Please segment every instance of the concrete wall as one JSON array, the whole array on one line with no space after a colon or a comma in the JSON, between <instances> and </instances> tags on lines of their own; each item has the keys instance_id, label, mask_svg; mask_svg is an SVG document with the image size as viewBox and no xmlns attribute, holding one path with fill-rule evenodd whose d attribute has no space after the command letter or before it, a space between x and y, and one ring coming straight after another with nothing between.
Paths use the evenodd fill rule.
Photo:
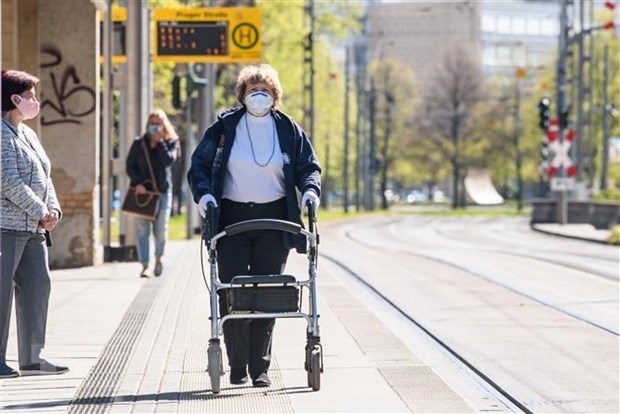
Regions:
<instances>
[{"instance_id":1,"label":"concrete wall","mask_svg":"<svg viewBox=\"0 0 620 414\"><path fill-rule=\"evenodd\" d=\"M597 229L608 229L620 223L620 203L614 202L608 202L572 201L567 202L567 223L591 224ZM557 223L557 201L549 199L532 200L532 209L531 224L544 223Z\"/></svg>"},{"instance_id":2,"label":"concrete wall","mask_svg":"<svg viewBox=\"0 0 620 414\"><path fill-rule=\"evenodd\" d=\"M39 25L40 95L42 108L39 120L41 127L41 140L52 162L52 176L64 215L63 219L52 234L54 243L50 252L51 267L76 267L90 265L96 262L99 229L98 218L98 201L99 129L99 104L98 95L99 85L98 42L96 10L92 3L87 0L38 0Z\"/></svg>"}]
</instances>

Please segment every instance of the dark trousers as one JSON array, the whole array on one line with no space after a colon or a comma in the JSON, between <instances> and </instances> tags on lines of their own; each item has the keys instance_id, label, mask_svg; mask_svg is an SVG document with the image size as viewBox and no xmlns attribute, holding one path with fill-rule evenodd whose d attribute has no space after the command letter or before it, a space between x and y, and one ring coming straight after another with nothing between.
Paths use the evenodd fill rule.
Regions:
<instances>
[{"instance_id":1,"label":"dark trousers","mask_svg":"<svg viewBox=\"0 0 620 414\"><path fill-rule=\"evenodd\" d=\"M285 247L283 233L279 231L253 231L230 237L225 237L218 242L217 257L219 278L223 282L229 282L236 275L266 275L283 273L289 250ZM244 369L248 365L250 376L254 378L268 370L271 358L272 335L276 319L241 319L225 321L223 328L224 337L230 368L235 369ZM286 219L286 200L283 198L270 203L239 203L224 199L221 204L220 221L220 230L231 224L252 219ZM220 314L224 317L228 312L225 291L219 291Z\"/></svg>"}]
</instances>

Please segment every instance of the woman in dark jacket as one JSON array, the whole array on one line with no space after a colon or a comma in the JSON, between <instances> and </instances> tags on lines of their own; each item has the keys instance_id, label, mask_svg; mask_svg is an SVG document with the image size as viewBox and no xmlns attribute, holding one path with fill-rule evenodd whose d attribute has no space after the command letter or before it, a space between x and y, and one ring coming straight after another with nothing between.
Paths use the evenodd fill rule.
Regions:
<instances>
[{"instance_id":1,"label":"woman in dark jacket","mask_svg":"<svg viewBox=\"0 0 620 414\"><path fill-rule=\"evenodd\" d=\"M161 195L159 209L156 220L152 221L141 218L136 218L138 260L142 263L141 277L148 277L150 274L148 269L150 260L149 245L150 230L152 225L155 242L155 257L154 276L160 276L163 271L163 263L162 259L168 234L168 226L172 203L172 176L171 167L176 159L179 152L179 140L174 128L163 110L157 110L149 115L146 126L147 130L143 137L136 138L129 151L126 162L126 170L130 180L130 185L135 188L136 194L142 194L148 191L158 191ZM153 182L145 154L145 145L147 150L155 179L155 184Z\"/></svg>"},{"instance_id":2,"label":"woman in dark jacket","mask_svg":"<svg viewBox=\"0 0 620 414\"><path fill-rule=\"evenodd\" d=\"M309 200L318 208L321 184L319 163L305 132L288 116L278 110L282 97L282 91L277 72L269 65L247 66L240 72L236 87L237 98L243 107L231 109L220 115L217 121L207 129L192 157L187 179L201 215L205 217L210 202L216 207L216 221L220 230L233 223L253 219L281 219L301 224L300 209ZM218 267L220 280L227 283L236 275L278 274L283 272L290 248L305 249L305 239L274 231L247 233L221 239L218 245ZM271 385L267 374L270 363L272 336L275 319L242 319L227 321L223 327L232 384L242 384L248 381L248 371L255 387L265 387ZM220 295L220 314L224 316L227 312L225 295ZM296 189L303 195L299 204Z\"/></svg>"}]
</instances>

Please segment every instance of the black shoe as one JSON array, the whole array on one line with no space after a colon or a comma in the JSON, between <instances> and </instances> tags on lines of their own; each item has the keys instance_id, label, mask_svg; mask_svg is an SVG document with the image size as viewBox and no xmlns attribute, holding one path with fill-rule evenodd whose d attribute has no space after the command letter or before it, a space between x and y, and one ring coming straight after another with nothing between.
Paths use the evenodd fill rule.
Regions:
<instances>
[{"instance_id":1,"label":"black shoe","mask_svg":"<svg viewBox=\"0 0 620 414\"><path fill-rule=\"evenodd\" d=\"M230 377L230 383L234 385L239 385L244 384L248 382L248 376L245 368L235 369L231 368Z\"/></svg>"},{"instance_id":2,"label":"black shoe","mask_svg":"<svg viewBox=\"0 0 620 414\"><path fill-rule=\"evenodd\" d=\"M42 359L41 363L33 364L26 366L20 368L20 375L23 376L46 375L55 375L64 373L69 371L68 367L58 366L50 363Z\"/></svg>"},{"instance_id":3,"label":"black shoe","mask_svg":"<svg viewBox=\"0 0 620 414\"><path fill-rule=\"evenodd\" d=\"M256 387L266 387L270 386L271 383L269 378L266 372L264 372L257 377L253 379L253 386Z\"/></svg>"},{"instance_id":4,"label":"black shoe","mask_svg":"<svg viewBox=\"0 0 620 414\"><path fill-rule=\"evenodd\" d=\"M16 370L10 367L5 363L0 363L0 379L3 378L11 378L18 377L20 373Z\"/></svg>"}]
</instances>

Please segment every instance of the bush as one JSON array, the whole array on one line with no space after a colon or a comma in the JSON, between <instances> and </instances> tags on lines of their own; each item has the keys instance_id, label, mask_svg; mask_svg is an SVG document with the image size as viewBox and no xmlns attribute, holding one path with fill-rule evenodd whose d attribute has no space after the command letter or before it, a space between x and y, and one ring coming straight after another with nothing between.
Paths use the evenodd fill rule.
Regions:
<instances>
[{"instance_id":1,"label":"bush","mask_svg":"<svg viewBox=\"0 0 620 414\"><path fill-rule=\"evenodd\" d=\"M620 244L620 225L616 225L612 230L611 234L607 240L608 243L613 244Z\"/></svg>"},{"instance_id":2,"label":"bush","mask_svg":"<svg viewBox=\"0 0 620 414\"><path fill-rule=\"evenodd\" d=\"M613 189L608 189L604 190L597 194L593 197L594 200L605 201L620 201L620 189L616 188L611 188Z\"/></svg>"}]
</instances>

